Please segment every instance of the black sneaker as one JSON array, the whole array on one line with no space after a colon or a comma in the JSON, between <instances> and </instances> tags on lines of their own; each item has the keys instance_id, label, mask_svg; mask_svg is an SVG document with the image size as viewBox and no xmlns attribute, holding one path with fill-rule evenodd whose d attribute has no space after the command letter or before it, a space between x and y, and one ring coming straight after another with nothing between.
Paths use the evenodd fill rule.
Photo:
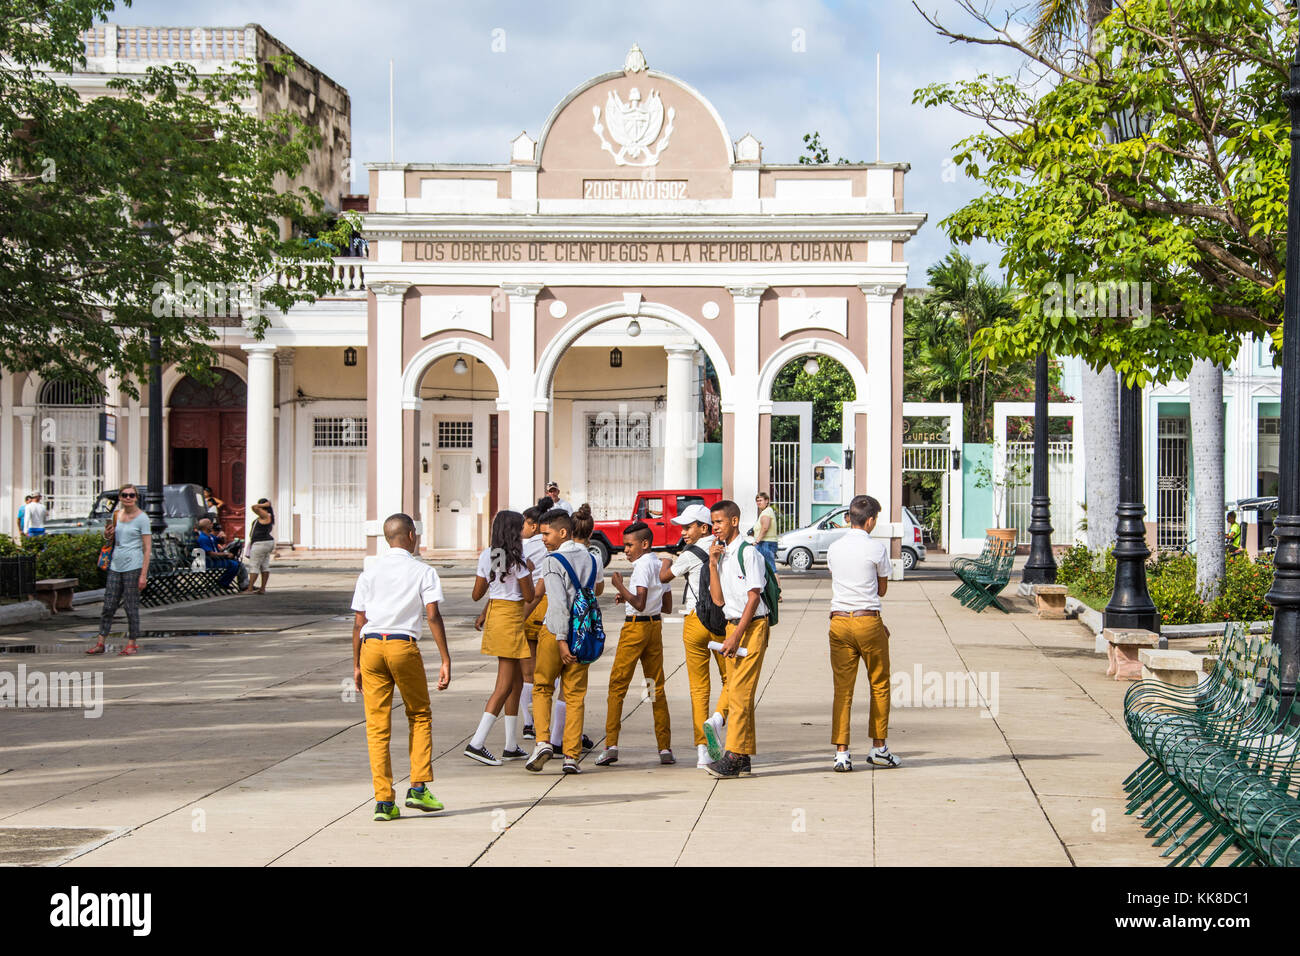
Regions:
<instances>
[{"instance_id":1,"label":"black sneaker","mask_svg":"<svg viewBox=\"0 0 1300 956\"><path fill-rule=\"evenodd\" d=\"M522 739L531 740L535 740L536 738L534 724L528 724L523 727L522 734Z\"/></svg>"},{"instance_id":2,"label":"black sneaker","mask_svg":"<svg viewBox=\"0 0 1300 956\"><path fill-rule=\"evenodd\" d=\"M582 734L581 745L583 753L588 752L594 749L595 745L594 741L588 735Z\"/></svg>"},{"instance_id":3,"label":"black sneaker","mask_svg":"<svg viewBox=\"0 0 1300 956\"><path fill-rule=\"evenodd\" d=\"M513 749L508 749L503 751L502 758L504 760L523 759L528 757L529 755L526 751L521 748L517 748Z\"/></svg>"},{"instance_id":4,"label":"black sneaker","mask_svg":"<svg viewBox=\"0 0 1300 956\"><path fill-rule=\"evenodd\" d=\"M754 776L754 770L749 764L749 754L732 754L740 763L740 775L743 777L750 777Z\"/></svg>"},{"instance_id":5,"label":"black sneaker","mask_svg":"<svg viewBox=\"0 0 1300 956\"><path fill-rule=\"evenodd\" d=\"M498 766L502 765L502 761L485 748L476 748L468 744L463 752L466 757L490 766Z\"/></svg>"},{"instance_id":6,"label":"black sneaker","mask_svg":"<svg viewBox=\"0 0 1300 956\"><path fill-rule=\"evenodd\" d=\"M737 778L743 775L750 776L747 758L725 750L722 758L706 766L706 771L715 778Z\"/></svg>"}]
</instances>

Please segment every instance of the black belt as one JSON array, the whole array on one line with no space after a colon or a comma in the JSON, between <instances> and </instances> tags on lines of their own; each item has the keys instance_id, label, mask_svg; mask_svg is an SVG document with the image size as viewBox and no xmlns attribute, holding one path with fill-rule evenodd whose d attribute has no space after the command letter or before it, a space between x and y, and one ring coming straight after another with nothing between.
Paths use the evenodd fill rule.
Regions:
<instances>
[{"instance_id":1,"label":"black belt","mask_svg":"<svg viewBox=\"0 0 1300 956\"><path fill-rule=\"evenodd\" d=\"M661 615L650 615L648 616L635 616L626 618L626 622L644 622L661 621Z\"/></svg>"},{"instance_id":2,"label":"black belt","mask_svg":"<svg viewBox=\"0 0 1300 956\"><path fill-rule=\"evenodd\" d=\"M766 620L767 615L757 615L752 617L750 623L754 623L762 620ZM728 624L737 625L739 622L739 618L735 619L726 619Z\"/></svg>"},{"instance_id":3,"label":"black belt","mask_svg":"<svg viewBox=\"0 0 1300 956\"><path fill-rule=\"evenodd\" d=\"M417 639L407 634L392 634L375 632L362 635L363 641L371 639L384 640L401 640L414 641Z\"/></svg>"}]
</instances>

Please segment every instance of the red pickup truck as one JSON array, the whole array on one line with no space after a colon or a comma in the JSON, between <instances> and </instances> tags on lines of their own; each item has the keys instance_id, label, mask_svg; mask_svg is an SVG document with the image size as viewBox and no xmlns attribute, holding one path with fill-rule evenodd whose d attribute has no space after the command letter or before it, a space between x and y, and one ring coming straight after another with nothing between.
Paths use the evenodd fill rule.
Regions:
<instances>
[{"instance_id":1,"label":"red pickup truck","mask_svg":"<svg viewBox=\"0 0 1300 956\"><path fill-rule=\"evenodd\" d=\"M591 551L600 558L603 567L608 565L612 553L623 548L623 531L633 523L643 520L653 531L652 551L675 550L682 541L681 528L671 521L691 504L701 504L708 508L722 499L722 489L673 489L644 491L638 492L630 518L597 520L591 540Z\"/></svg>"}]
</instances>

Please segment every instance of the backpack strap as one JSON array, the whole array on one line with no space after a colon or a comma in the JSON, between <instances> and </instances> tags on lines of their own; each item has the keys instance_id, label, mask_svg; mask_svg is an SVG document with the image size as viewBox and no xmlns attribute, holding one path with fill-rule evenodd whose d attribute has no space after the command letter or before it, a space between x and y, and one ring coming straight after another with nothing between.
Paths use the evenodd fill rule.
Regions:
<instances>
[{"instance_id":1,"label":"backpack strap","mask_svg":"<svg viewBox=\"0 0 1300 956\"><path fill-rule=\"evenodd\" d=\"M549 554L560 562L567 573L573 585L575 592L581 590L581 584L570 562L562 555L557 551Z\"/></svg>"},{"instance_id":2,"label":"backpack strap","mask_svg":"<svg viewBox=\"0 0 1300 956\"><path fill-rule=\"evenodd\" d=\"M597 575L597 562L593 556L592 563L592 568L590 578L586 586L586 590L593 590Z\"/></svg>"}]
</instances>

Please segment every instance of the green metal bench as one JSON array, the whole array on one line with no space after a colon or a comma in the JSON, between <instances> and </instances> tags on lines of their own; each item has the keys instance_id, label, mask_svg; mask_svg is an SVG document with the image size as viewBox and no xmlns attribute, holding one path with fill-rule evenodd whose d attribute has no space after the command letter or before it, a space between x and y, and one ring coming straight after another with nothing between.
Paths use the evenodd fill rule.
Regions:
<instances>
[{"instance_id":1,"label":"green metal bench","mask_svg":"<svg viewBox=\"0 0 1300 956\"><path fill-rule=\"evenodd\" d=\"M1300 707L1282 704L1278 666L1280 649L1269 641L1248 635L1244 625L1233 624L1226 630L1219 658L1210 674L1193 689L1146 680L1133 685L1125 696L1125 719L1132 736L1149 757L1123 784L1130 795L1127 812L1139 814L1156 847L1172 840L1162 856L1173 857L1170 865L1213 864L1230 851L1237 852L1228 865L1300 865L1300 780L1295 771L1300 749Z\"/></svg>"},{"instance_id":2,"label":"green metal bench","mask_svg":"<svg viewBox=\"0 0 1300 956\"><path fill-rule=\"evenodd\" d=\"M1009 583L1016 550L1015 542L986 537L982 554L974 560L961 558L954 559L951 567L961 583L952 593L965 606L979 612L991 605L1008 614L1007 608L998 600L998 595Z\"/></svg>"},{"instance_id":3,"label":"green metal bench","mask_svg":"<svg viewBox=\"0 0 1300 956\"><path fill-rule=\"evenodd\" d=\"M140 597L141 606L154 607L238 592L235 583L223 588L219 583L226 569L205 566L195 560L196 541L183 542L170 535L155 535L148 577L145 588Z\"/></svg>"}]
</instances>

